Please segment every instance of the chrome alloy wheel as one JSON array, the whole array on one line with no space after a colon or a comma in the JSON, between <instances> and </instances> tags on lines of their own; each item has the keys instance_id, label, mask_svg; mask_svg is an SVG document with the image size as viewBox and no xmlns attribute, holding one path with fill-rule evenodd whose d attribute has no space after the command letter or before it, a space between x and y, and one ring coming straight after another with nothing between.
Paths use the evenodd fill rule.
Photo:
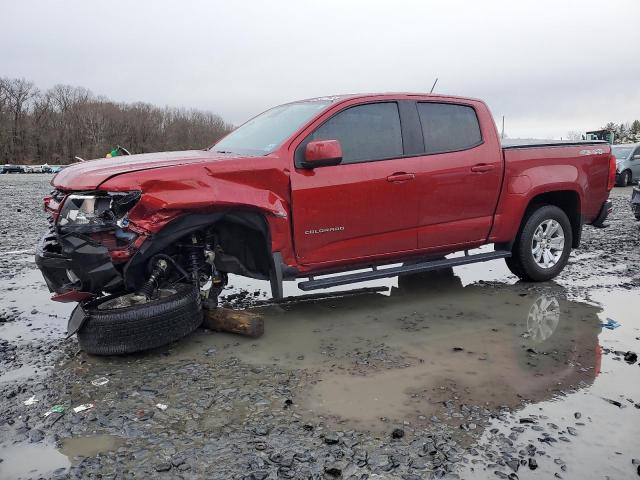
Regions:
<instances>
[{"instance_id":1,"label":"chrome alloy wheel","mask_svg":"<svg viewBox=\"0 0 640 480\"><path fill-rule=\"evenodd\" d=\"M105 301L97 306L97 310L107 310L131 307L144 304L154 300L165 298L176 293L176 290L171 288L162 288L157 290L156 291L154 297L150 299L137 293L130 293Z\"/></svg>"},{"instance_id":2,"label":"chrome alloy wheel","mask_svg":"<svg viewBox=\"0 0 640 480\"><path fill-rule=\"evenodd\" d=\"M560 306L558 300L553 297L549 297L545 295L541 295L535 301L530 308L527 319L527 332L534 343L541 343L552 336L558 325L560 320Z\"/></svg>"},{"instance_id":3,"label":"chrome alloy wheel","mask_svg":"<svg viewBox=\"0 0 640 480\"><path fill-rule=\"evenodd\" d=\"M537 227L532 238L531 251L534 260L539 267L545 269L552 268L560 259L563 253L565 244L564 231L560 223L552 219L547 219L540 223Z\"/></svg>"}]
</instances>

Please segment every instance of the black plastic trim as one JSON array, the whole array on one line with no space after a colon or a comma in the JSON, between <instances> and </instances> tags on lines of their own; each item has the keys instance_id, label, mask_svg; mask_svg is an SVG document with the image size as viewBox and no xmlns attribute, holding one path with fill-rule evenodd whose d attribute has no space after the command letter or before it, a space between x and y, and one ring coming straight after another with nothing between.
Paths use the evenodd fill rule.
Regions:
<instances>
[{"instance_id":1,"label":"black plastic trim","mask_svg":"<svg viewBox=\"0 0 640 480\"><path fill-rule=\"evenodd\" d=\"M612 202L608 199L602 206L598 215L595 220L591 224L592 226L598 228L605 228L607 225L604 224L609 214L612 210Z\"/></svg>"},{"instance_id":2,"label":"black plastic trim","mask_svg":"<svg viewBox=\"0 0 640 480\"><path fill-rule=\"evenodd\" d=\"M596 145L609 144L605 141L583 141L581 142L559 142L539 144L525 144L502 146L502 149L505 150L525 148L535 148L552 147L575 146Z\"/></svg>"}]
</instances>

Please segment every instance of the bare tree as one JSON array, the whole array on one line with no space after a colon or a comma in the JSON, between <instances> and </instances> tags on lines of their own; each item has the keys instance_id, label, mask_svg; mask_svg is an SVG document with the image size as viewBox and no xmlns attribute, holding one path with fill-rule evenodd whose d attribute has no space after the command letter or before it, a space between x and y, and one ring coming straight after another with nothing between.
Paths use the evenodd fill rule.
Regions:
<instances>
[{"instance_id":1,"label":"bare tree","mask_svg":"<svg viewBox=\"0 0 640 480\"><path fill-rule=\"evenodd\" d=\"M21 79L0 78L0 163L69 163L74 161L74 157L92 158L103 157L116 145L123 145L133 153L139 153L166 150L179 150L207 147L230 131L233 127L217 115L204 111L157 107L146 103L116 103L104 97L97 97L85 88L66 85L57 85L41 94L31 82Z\"/></svg>"},{"instance_id":2,"label":"bare tree","mask_svg":"<svg viewBox=\"0 0 640 480\"><path fill-rule=\"evenodd\" d=\"M6 82L5 88L6 90L6 103L9 115L11 119L11 132L9 140L9 151L12 156L22 161L25 156L25 139L26 135L24 121L29 106L29 102L38 95L38 91L33 83L23 79L11 79Z\"/></svg>"},{"instance_id":3,"label":"bare tree","mask_svg":"<svg viewBox=\"0 0 640 480\"><path fill-rule=\"evenodd\" d=\"M572 130L572 131L567 132L567 139L571 141L578 141L583 139L582 135L580 132Z\"/></svg>"}]
</instances>

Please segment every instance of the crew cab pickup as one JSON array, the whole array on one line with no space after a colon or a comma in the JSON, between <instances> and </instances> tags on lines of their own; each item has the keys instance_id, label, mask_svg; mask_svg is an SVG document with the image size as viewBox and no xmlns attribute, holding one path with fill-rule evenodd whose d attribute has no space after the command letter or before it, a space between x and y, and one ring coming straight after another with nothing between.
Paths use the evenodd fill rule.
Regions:
<instances>
[{"instance_id":1,"label":"crew cab pickup","mask_svg":"<svg viewBox=\"0 0 640 480\"><path fill-rule=\"evenodd\" d=\"M475 99L425 94L373 94L323 97L280 105L251 119L207 150L143 154L83 162L59 172L52 181L54 191L44 202L52 224L37 248L36 260L56 300L81 302L70 319L69 334L77 331L83 348L94 353L119 353L152 347L185 334L199 324L201 304L212 309L229 273L270 280L273 298L282 298L282 281L306 278L297 285L306 291L504 257L511 271L524 280L545 281L557 275L566 264L571 249L579 246L583 224L602 225L611 208L607 195L615 183L616 161L605 141L502 147L487 104ZM492 243L495 250L445 259L446 254L474 249ZM174 311L172 325L165 312Z\"/></svg>"}]
</instances>

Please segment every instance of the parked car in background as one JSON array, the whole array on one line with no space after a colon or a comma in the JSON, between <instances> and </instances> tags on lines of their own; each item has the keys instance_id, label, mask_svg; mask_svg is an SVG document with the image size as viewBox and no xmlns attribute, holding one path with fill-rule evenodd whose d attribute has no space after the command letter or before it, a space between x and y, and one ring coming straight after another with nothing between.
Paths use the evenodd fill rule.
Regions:
<instances>
[{"instance_id":1,"label":"parked car in background","mask_svg":"<svg viewBox=\"0 0 640 480\"><path fill-rule=\"evenodd\" d=\"M42 173L45 171L43 167L44 166L36 165L25 165L23 168L24 173Z\"/></svg>"},{"instance_id":2,"label":"parked car in background","mask_svg":"<svg viewBox=\"0 0 640 480\"><path fill-rule=\"evenodd\" d=\"M633 144L628 144L612 145L612 153L616 158L616 186L626 186L630 185L634 182L640 180L640 143Z\"/></svg>"},{"instance_id":3,"label":"parked car in background","mask_svg":"<svg viewBox=\"0 0 640 480\"><path fill-rule=\"evenodd\" d=\"M2 172L0 173L24 173L24 169L23 167L19 165L9 164L5 164L2 168Z\"/></svg>"}]
</instances>

